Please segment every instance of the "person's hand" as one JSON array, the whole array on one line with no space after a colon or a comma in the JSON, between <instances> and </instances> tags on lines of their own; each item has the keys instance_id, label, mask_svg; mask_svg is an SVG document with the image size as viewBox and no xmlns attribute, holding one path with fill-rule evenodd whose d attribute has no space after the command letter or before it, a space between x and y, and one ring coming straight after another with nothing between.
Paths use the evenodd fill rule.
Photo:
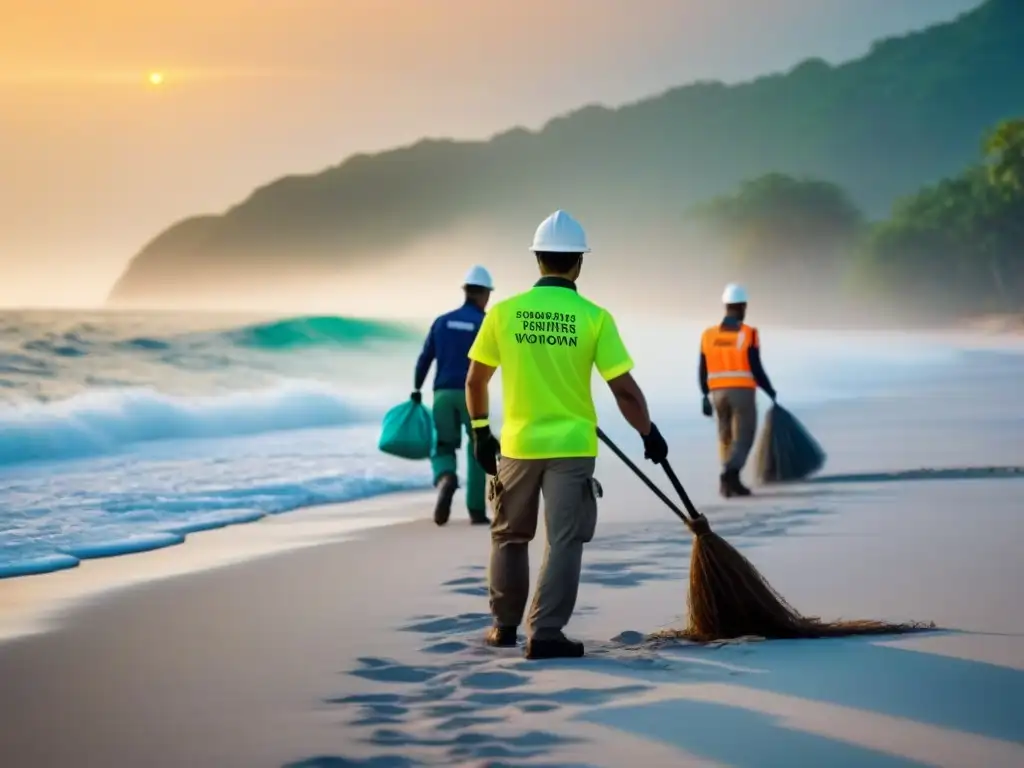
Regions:
<instances>
[{"instance_id":1,"label":"person's hand","mask_svg":"<svg viewBox=\"0 0 1024 768\"><path fill-rule=\"evenodd\" d=\"M777 399L778 393L774 392L770 394L770 398L774 406L777 402Z\"/></svg>"},{"instance_id":2,"label":"person's hand","mask_svg":"<svg viewBox=\"0 0 1024 768\"><path fill-rule=\"evenodd\" d=\"M422 395L420 390L415 390L411 393L410 398L414 403L419 404L422 402Z\"/></svg>"},{"instance_id":3,"label":"person's hand","mask_svg":"<svg viewBox=\"0 0 1024 768\"><path fill-rule=\"evenodd\" d=\"M713 408L712 404L708 395L704 395L702 401L702 412L705 417L712 417L713 413Z\"/></svg>"},{"instance_id":4,"label":"person's hand","mask_svg":"<svg viewBox=\"0 0 1024 768\"><path fill-rule=\"evenodd\" d=\"M650 431L646 435L642 435L645 459L652 461L655 464L660 464L666 460L668 453L668 447L666 442L655 424L651 423Z\"/></svg>"},{"instance_id":5,"label":"person's hand","mask_svg":"<svg viewBox=\"0 0 1024 768\"><path fill-rule=\"evenodd\" d=\"M500 444L491 431L489 425L473 429L473 454L476 461L483 469L487 475L495 476L497 472L497 456L500 450Z\"/></svg>"}]
</instances>

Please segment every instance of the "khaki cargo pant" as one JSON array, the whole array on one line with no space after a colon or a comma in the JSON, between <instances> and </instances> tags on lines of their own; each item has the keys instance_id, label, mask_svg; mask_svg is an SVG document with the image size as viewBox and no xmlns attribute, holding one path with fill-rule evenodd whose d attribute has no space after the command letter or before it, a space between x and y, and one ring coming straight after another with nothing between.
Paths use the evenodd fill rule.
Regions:
<instances>
[{"instance_id":1,"label":"khaki cargo pant","mask_svg":"<svg viewBox=\"0 0 1024 768\"><path fill-rule=\"evenodd\" d=\"M491 531L492 547L489 571L490 606L496 626L518 627L522 623L530 586L528 548L536 533L541 495L544 499L547 546L527 624L528 636L540 639L557 637L570 619L575 608L581 573L583 545L592 540L596 529L599 486L594 479L595 458L571 458L526 460L503 457L499 463L497 476L491 480L490 493L494 515Z\"/></svg>"},{"instance_id":2,"label":"khaki cargo pant","mask_svg":"<svg viewBox=\"0 0 1024 768\"><path fill-rule=\"evenodd\" d=\"M736 387L713 390L712 395L718 426L720 458L722 462L724 471L732 470L739 471L744 467L754 443L757 423L756 389Z\"/></svg>"}]
</instances>

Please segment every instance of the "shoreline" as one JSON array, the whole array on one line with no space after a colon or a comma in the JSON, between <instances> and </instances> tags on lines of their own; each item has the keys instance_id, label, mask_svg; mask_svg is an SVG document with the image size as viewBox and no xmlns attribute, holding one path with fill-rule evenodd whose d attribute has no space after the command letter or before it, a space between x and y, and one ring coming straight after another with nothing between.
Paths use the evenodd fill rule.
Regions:
<instances>
[{"instance_id":1,"label":"shoreline","mask_svg":"<svg viewBox=\"0 0 1024 768\"><path fill-rule=\"evenodd\" d=\"M0 579L0 645L27 636L46 633L60 627L68 616L113 593L164 580L237 565L254 560L303 549L351 541L363 533L382 527L410 523L418 518L407 509L432 503L432 494L419 490L390 492L352 501L305 507L278 515L267 515L257 520L191 533L180 543L149 550L83 560L76 567Z\"/></svg>"}]
</instances>

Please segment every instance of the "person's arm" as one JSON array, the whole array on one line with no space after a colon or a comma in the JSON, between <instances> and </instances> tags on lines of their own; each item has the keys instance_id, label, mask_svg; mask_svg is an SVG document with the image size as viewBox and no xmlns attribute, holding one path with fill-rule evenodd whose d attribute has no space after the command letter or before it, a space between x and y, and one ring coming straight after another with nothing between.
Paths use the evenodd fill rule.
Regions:
<instances>
[{"instance_id":1,"label":"person's arm","mask_svg":"<svg viewBox=\"0 0 1024 768\"><path fill-rule=\"evenodd\" d=\"M436 357L436 350L434 338L435 322L429 330L416 364L414 378L414 391L420 391L424 384L430 368Z\"/></svg>"},{"instance_id":2,"label":"person's arm","mask_svg":"<svg viewBox=\"0 0 1024 768\"><path fill-rule=\"evenodd\" d=\"M626 420L642 437L650 433L652 424L645 396L630 372L607 381L621 413Z\"/></svg>"},{"instance_id":3,"label":"person's arm","mask_svg":"<svg viewBox=\"0 0 1024 768\"><path fill-rule=\"evenodd\" d=\"M466 403L473 428L490 425L485 422L489 417L489 402L488 385L500 363L500 351L496 333L497 309L486 314L468 354L470 365L466 381ZM473 423L482 421L486 423L481 424Z\"/></svg>"},{"instance_id":4,"label":"person's arm","mask_svg":"<svg viewBox=\"0 0 1024 768\"><path fill-rule=\"evenodd\" d=\"M774 401L777 394L770 381L764 369L760 356L759 335L757 335L748 349L748 359L751 371L756 384Z\"/></svg>"},{"instance_id":5,"label":"person's arm","mask_svg":"<svg viewBox=\"0 0 1024 768\"><path fill-rule=\"evenodd\" d=\"M710 390L708 382L708 372L707 361L705 353L701 350L699 358L699 364L698 377L699 383L702 393L705 397L709 396Z\"/></svg>"},{"instance_id":6,"label":"person's arm","mask_svg":"<svg viewBox=\"0 0 1024 768\"><path fill-rule=\"evenodd\" d=\"M620 411L629 424L643 436L647 436L651 431L652 426L646 400L639 386L631 374L634 364L621 338L614 320L610 314L605 313L601 321L595 351L595 365L612 392Z\"/></svg>"},{"instance_id":7,"label":"person's arm","mask_svg":"<svg viewBox=\"0 0 1024 768\"><path fill-rule=\"evenodd\" d=\"M470 364L466 382L466 403L473 428L489 425L475 423L489 419L489 398L488 385L496 370L497 369L474 360Z\"/></svg>"}]
</instances>

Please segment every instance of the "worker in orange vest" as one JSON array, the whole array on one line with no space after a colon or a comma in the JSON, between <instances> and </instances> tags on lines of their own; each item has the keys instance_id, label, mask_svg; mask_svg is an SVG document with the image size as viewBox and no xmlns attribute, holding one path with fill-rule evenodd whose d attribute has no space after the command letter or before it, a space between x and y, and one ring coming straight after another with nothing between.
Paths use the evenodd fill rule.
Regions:
<instances>
[{"instance_id":1,"label":"worker in orange vest","mask_svg":"<svg viewBox=\"0 0 1024 768\"><path fill-rule=\"evenodd\" d=\"M775 402L777 394L761 364L758 329L745 324L747 293L741 285L729 284L723 292L726 315L722 322L705 330L702 336L699 369L699 382L703 394L702 411L708 417L717 412L720 456L723 465L720 477L720 492L723 497L748 496L752 493L740 480L740 473L746 462L754 442L757 424L756 391L758 386Z\"/></svg>"}]
</instances>

